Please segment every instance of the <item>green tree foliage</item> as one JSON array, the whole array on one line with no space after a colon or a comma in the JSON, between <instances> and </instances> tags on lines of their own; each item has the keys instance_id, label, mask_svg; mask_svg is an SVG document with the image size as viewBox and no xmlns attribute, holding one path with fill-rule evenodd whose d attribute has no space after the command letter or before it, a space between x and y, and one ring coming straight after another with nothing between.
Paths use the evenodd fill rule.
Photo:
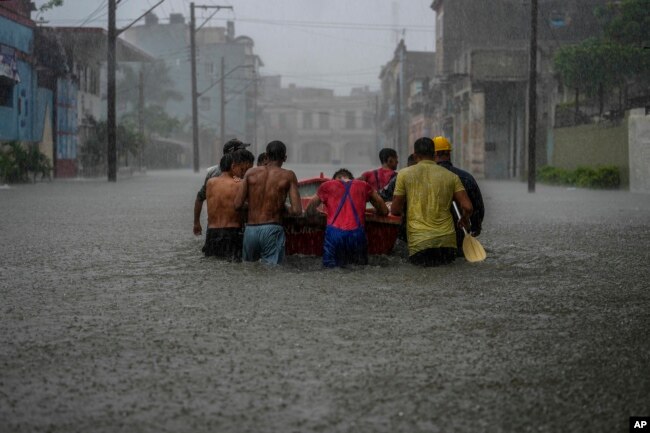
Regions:
<instances>
[{"instance_id":1,"label":"green tree foliage","mask_svg":"<svg viewBox=\"0 0 650 433\"><path fill-rule=\"evenodd\" d=\"M49 160L44 154L40 152L37 146L31 146L25 147L17 142L10 142L0 148L0 179L9 183L26 182L30 180L30 173L33 177L33 181L38 176L51 178L52 167Z\"/></svg>"},{"instance_id":2,"label":"green tree foliage","mask_svg":"<svg viewBox=\"0 0 650 433\"><path fill-rule=\"evenodd\" d=\"M646 81L650 73L650 50L643 48L650 38L650 0L624 0L619 4L609 6L596 12L604 22L604 36L596 39L589 39L577 45L565 46L558 50L555 57L555 69L561 77L564 84L590 96L599 96L602 104L603 95L616 88L624 88L631 80Z\"/></svg>"},{"instance_id":3,"label":"green tree foliage","mask_svg":"<svg viewBox=\"0 0 650 433\"><path fill-rule=\"evenodd\" d=\"M144 129L145 165L150 166L156 166L152 156L156 156L157 149L150 149L146 143L152 143L152 136L167 137L182 133L185 123L169 115L164 108L169 101L179 101L183 99L182 95L174 89L174 84L169 75L168 70L162 61L142 64L144 83L143 89L144 93L143 123ZM140 114L139 105L139 70L133 67L121 65L122 78L118 83L118 96L121 101L126 103L130 110L122 116L120 123L125 125L134 130L138 130L138 123Z\"/></svg>"},{"instance_id":4,"label":"green tree foliage","mask_svg":"<svg viewBox=\"0 0 650 433\"><path fill-rule=\"evenodd\" d=\"M169 74L168 69L163 62L152 62L150 63L143 63L141 67L144 75L144 95L145 103L157 105L164 107L170 101L179 101L183 100L183 95L174 88L174 83ZM129 65L120 65L120 70L122 77L117 84L118 99L134 107L138 107L139 89L139 70Z\"/></svg>"},{"instance_id":5,"label":"green tree foliage","mask_svg":"<svg viewBox=\"0 0 650 433\"><path fill-rule=\"evenodd\" d=\"M97 121L92 117L87 119L90 126L90 130L87 138L80 152L80 158L84 175L100 175L105 173L107 165L107 144L108 138L107 129L107 125L105 121ZM137 131L134 125L127 122L122 122L117 127L116 134L117 154L127 158L129 154L134 157L138 155L144 143L144 138Z\"/></svg>"},{"instance_id":6,"label":"green tree foliage","mask_svg":"<svg viewBox=\"0 0 650 433\"><path fill-rule=\"evenodd\" d=\"M566 46L559 50L555 58L556 71L561 75L564 82L568 86L582 90L591 96L596 96L600 88L611 89L632 78L639 72L634 66L638 56L638 50L628 45L621 45L613 41L601 39L589 39L578 45Z\"/></svg>"},{"instance_id":7,"label":"green tree foliage","mask_svg":"<svg viewBox=\"0 0 650 433\"><path fill-rule=\"evenodd\" d=\"M40 12L44 12L48 10L55 8L53 7L58 7L63 5L63 0L48 0L42 5L38 8L39 13Z\"/></svg>"},{"instance_id":8,"label":"green tree foliage","mask_svg":"<svg viewBox=\"0 0 650 433\"><path fill-rule=\"evenodd\" d=\"M164 137L168 137L177 132L182 130L183 125L177 118L169 116L162 106L156 105L148 105L143 109L143 114L145 129L145 135L150 138L152 134L155 134ZM135 122L138 117L138 111L133 112L133 111L126 114L122 117L121 122L129 125L136 130L137 126Z\"/></svg>"},{"instance_id":9,"label":"green tree foliage","mask_svg":"<svg viewBox=\"0 0 650 433\"><path fill-rule=\"evenodd\" d=\"M624 0L618 8L615 4L608 5L610 19L605 28L605 34L606 38L624 45L636 46L640 48L645 44L650 43L650 0Z\"/></svg>"},{"instance_id":10,"label":"green tree foliage","mask_svg":"<svg viewBox=\"0 0 650 433\"><path fill-rule=\"evenodd\" d=\"M551 166L543 166L537 172L537 180L541 182L556 185L578 186L579 187L599 189L616 189L620 187L620 169L616 166L603 166L595 168L587 167L578 167L574 170L569 170Z\"/></svg>"}]
</instances>

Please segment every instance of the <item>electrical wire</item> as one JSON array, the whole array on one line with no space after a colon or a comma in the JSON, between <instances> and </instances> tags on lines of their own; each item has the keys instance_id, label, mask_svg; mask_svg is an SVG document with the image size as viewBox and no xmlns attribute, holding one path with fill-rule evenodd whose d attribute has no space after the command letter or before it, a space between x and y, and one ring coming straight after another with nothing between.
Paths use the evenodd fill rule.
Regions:
<instances>
[{"instance_id":1,"label":"electrical wire","mask_svg":"<svg viewBox=\"0 0 650 433\"><path fill-rule=\"evenodd\" d=\"M77 27L81 27L90 21L92 21L95 19L95 15L100 12L102 8L107 7L107 0L102 0L97 8L86 17L86 18L82 20L81 24L78 24Z\"/></svg>"}]
</instances>

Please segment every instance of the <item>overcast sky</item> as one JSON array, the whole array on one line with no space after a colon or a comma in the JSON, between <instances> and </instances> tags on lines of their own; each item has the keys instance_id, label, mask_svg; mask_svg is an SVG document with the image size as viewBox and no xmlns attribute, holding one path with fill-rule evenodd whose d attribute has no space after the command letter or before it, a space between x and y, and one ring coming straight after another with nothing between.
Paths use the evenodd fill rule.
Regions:
<instances>
[{"instance_id":1,"label":"overcast sky","mask_svg":"<svg viewBox=\"0 0 650 433\"><path fill-rule=\"evenodd\" d=\"M255 41L255 50L265 64L261 71L262 75L279 74L283 76L283 85L294 83L303 86L334 88L338 94L346 94L350 88L365 85L377 90L380 67L392 58L398 37L403 31L408 50L433 51L435 13L429 8L432 0L196 0L195 5L233 5L234 11L220 10L210 22L216 26L224 26L226 20L234 20L236 35L248 35ZM107 26L107 0L64 0L64 5L43 15L53 26ZM155 0L122 0L117 10L118 26L124 26L155 4ZM183 13L189 21L189 0L167 0L154 11L165 22L170 13ZM197 9L197 22L201 23L212 12ZM36 0L38 6L46 0Z\"/></svg>"}]
</instances>

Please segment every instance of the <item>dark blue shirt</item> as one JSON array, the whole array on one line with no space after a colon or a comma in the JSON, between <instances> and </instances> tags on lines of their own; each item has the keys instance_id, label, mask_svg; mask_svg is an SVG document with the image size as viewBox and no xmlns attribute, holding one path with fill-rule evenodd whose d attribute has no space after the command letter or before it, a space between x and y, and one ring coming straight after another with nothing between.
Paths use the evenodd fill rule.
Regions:
<instances>
[{"instance_id":1,"label":"dark blue shirt","mask_svg":"<svg viewBox=\"0 0 650 433\"><path fill-rule=\"evenodd\" d=\"M444 167L455 174L459 177L468 195L473 207L473 212L470 218L471 226L471 231L478 231L481 229L485 211L481 191L474 177L469 173L461 169L454 167L451 161L442 161L437 164ZM451 211L455 221L457 218L454 211Z\"/></svg>"}]
</instances>

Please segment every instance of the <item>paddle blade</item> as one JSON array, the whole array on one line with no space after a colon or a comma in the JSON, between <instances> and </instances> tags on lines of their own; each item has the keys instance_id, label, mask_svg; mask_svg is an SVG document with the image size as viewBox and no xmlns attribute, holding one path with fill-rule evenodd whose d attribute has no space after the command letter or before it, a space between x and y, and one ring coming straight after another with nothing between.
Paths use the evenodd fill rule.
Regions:
<instances>
[{"instance_id":1,"label":"paddle blade","mask_svg":"<svg viewBox=\"0 0 650 433\"><path fill-rule=\"evenodd\" d=\"M486 259L486 253L483 247L478 240L471 235L467 234L464 238L463 243L463 252L467 261L470 262L477 262L482 261Z\"/></svg>"}]
</instances>

